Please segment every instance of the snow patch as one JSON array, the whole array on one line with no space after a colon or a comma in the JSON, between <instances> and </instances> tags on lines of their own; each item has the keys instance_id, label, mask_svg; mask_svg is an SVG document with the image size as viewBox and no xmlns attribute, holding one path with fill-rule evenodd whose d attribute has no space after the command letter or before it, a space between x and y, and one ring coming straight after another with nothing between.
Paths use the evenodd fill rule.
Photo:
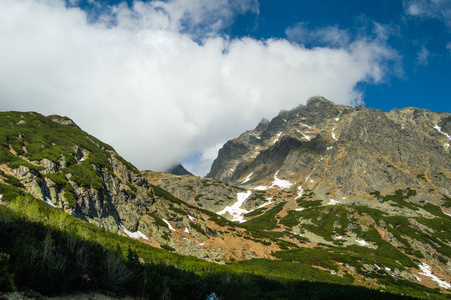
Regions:
<instances>
[{"instance_id":1,"label":"snow patch","mask_svg":"<svg viewBox=\"0 0 451 300\"><path fill-rule=\"evenodd\" d=\"M305 138L309 141L313 138L312 137L308 135L307 135L302 132L298 130L296 131L298 132Z\"/></svg>"},{"instance_id":2,"label":"snow patch","mask_svg":"<svg viewBox=\"0 0 451 300\"><path fill-rule=\"evenodd\" d=\"M333 199L330 199L329 203L326 205L336 205L343 204L341 203L343 202L339 201Z\"/></svg>"},{"instance_id":3,"label":"snow patch","mask_svg":"<svg viewBox=\"0 0 451 300\"><path fill-rule=\"evenodd\" d=\"M339 121L340 119L338 116L335 120L335 121Z\"/></svg>"},{"instance_id":4,"label":"snow patch","mask_svg":"<svg viewBox=\"0 0 451 300\"><path fill-rule=\"evenodd\" d=\"M443 211L444 214L451 217L451 214L447 213ZM0 198L1 198L1 197L0 196Z\"/></svg>"},{"instance_id":5,"label":"snow patch","mask_svg":"<svg viewBox=\"0 0 451 300\"><path fill-rule=\"evenodd\" d=\"M447 136L450 141L451 141L451 136L445 132L442 131L440 126L436 125L434 127L437 131L446 136ZM450 143L448 143L444 144L445 149L446 148L449 148L450 147Z\"/></svg>"},{"instance_id":6,"label":"snow patch","mask_svg":"<svg viewBox=\"0 0 451 300\"><path fill-rule=\"evenodd\" d=\"M276 186L280 188L278 189L285 189L290 187L294 184L287 180L281 179L277 177L277 175L279 172L278 170L274 176L274 179L271 185L272 186L258 186L253 188L253 190L268 190L268 189L276 187Z\"/></svg>"},{"instance_id":7,"label":"snow patch","mask_svg":"<svg viewBox=\"0 0 451 300\"><path fill-rule=\"evenodd\" d=\"M199 243L200 246L204 246L205 243Z\"/></svg>"},{"instance_id":8,"label":"snow patch","mask_svg":"<svg viewBox=\"0 0 451 300\"><path fill-rule=\"evenodd\" d=\"M430 278L437 283L438 283L439 286L444 288L447 289L451 289L451 285L445 281L443 280L442 280L432 273L431 268L430 266L423 262L422 265L419 266L422 272L419 273Z\"/></svg>"},{"instance_id":9,"label":"snow patch","mask_svg":"<svg viewBox=\"0 0 451 300\"><path fill-rule=\"evenodd\" d=\"M336 127L335 126L332 130L332 135L333 139L337 141L338 139L336 136L334 130L335 132Z\"/></svg>"},{"instance_id":10,"label":"snow patch","mask_svg":"<svg viewBox=\"0 0 451 300\"><path fill-rule=\"evenodd\" d=\"M4 195L0 194L0 199L2 199L2 196Z\"/></svg>"},{"instance_id":11,"label":"snow patch","mask_svg":"<svg viewBox=\"0 0 451 300\"><path fill-rule=\"evenodd\" d=\"M256 208L255 210L266 206L273 203L272 198L266 198L268 199L265 199L269 201L265 203Z\"/></svg>"},{"instance_id":12,"label":"snow patch","mask_svg":"<svg viewBox=\"0 0 451 300\"><path fill-rule=\"evenodd\" d=\"M367 246L370 244L364 240L356 239L355 241L361 246Z\"/></svg>"},{"instance_id":13,"label":"snow patch","mask_svg":"<svg viewBox=\"0 0 451 300\"><path fill-rule=\"evenodd\" d=\"M175 230L172 226L167 220L163 219L162 219L168 226L168 227L171 231L175 231Z\"/></svg>"},{"instance_id":14,"label":"snow patch","mask_svg":"<svg viewBox=\"0 0 451 300\"><path fill-rule=\"evenodd\" d=\"M252 175L253 175L253 171L252 173L250 173L242 183L243 184L249 181Z\"/></svg>"},{"instance_id":15,"label":"snow patch","mask_svg":"<svg viewBox=\"0 0 451 300\"><path fill-rule=\"evenodd\" d=\"M339 240L343 239L343 236L336 236L335 239L338 240Z\"/></svg>"},{"instance_id":16,"label":"snow patch","mask_svg":"<svg viewBox=\"0 0 451 300\"><path fill-rule=\"evenodd\" d=\"M328 147L327 146L327 150L330 150L334 147L332 146Z\"/></svg>"},{"instance_id":17,"label":"snow patch","mask_svg":"<svg viewBox=\"0 0 451 300\"><path fill-rule=\"evenodd\" d=\"M236 221L240 223L246 222L244 221L243 215L249 212L246 210L241 208L242 205L245 201L252 193L251 191L246 191L248 192L241 193L237 193L237 200L233 205L225 207L224 209L216 213L219 215L223 215L227 213L229 213L232 217L232 221Z\"/></svg>"},{"instance_id":18,"label":"snow patch","mask_svg":"<svg viewBox=\"0 0 451 300\"><path fill-rule=\"evenodd\" d=\"M298 190L297 193L297 195L295 199L296 200L302 197L304 191L302 187L303 186L299 186L297 190Z\"/></svg>"},{"instance_id":19,"label":"snow patch","mask_svg":"<svg viewBox=\"0 0 451 300\"><path fill-rule=\"evenodd\" d=\"M380 270L383 269L376 264L373 265L378 269L376 270Z\"/></svg>"},{"instance_id":20,"label":"snow patch","mask_svg":"<svg viewBox=\"0 0 451 300\"><path fill-rule=\"evenodd\" d=\"M189 219L189 220L194 221L195 219L195 218L189 215L187 215Z\"/></svg>"},{"instance_id":21,"label":"snow patch","mask_svg":"<svg viewBox=\"0 0 451 300\"><path fill-rule=\"evenodd\" d=\"M300 125L308 128L311 129L312 127L308 125L303 123L299 123Z\"/></svg>"},{"instance_id":22,"label":"snow patch","mask_svg":"<svg viewBox=\"0 0 451 300\"><path fill-rule=\"evenodd\" d=\"M270 188L269 186L257 186L259 187L254 187L253 190L266 190Z\"/></svg>"},{"instance_id":23,"label":"snow patch","mask_svg":"<svg viewBox=\"0 0 451 300\"><path fill-rule=\"evenodd\" d=\"M304 208L299 208L295 209L295 211L302 211L306 209Z\"/></svg>"},{"instance_id":24,"label":"snow patch","mask_svg":"<svg viewBox=\"0 0 451 300\"><path fill-rule=\"evenodd\" d=\"M123 230L126 235L132 238L137 239L142 238L149 241L151 240L145 235L139 231L135 232L131 232L126 229L122 223L119 224L119 225L122 230Z\"/></svg>"},{"instance_id":25,"label":"snow patch","mask_svg":"<svg viewBox=\"0 0 451 300\"><path fill-rule=\"evenodd\" d=\"M190 233L187 227L186 229L185 227L184 232L186 233Z\"/></svg>"},{"instance_id":26,"label":"snow patch","mask_svg":"<svg viewBox=\"0 0 451 300\"><path fill-rule=\"evenodd\" d=\"M289 180L284 180L277 177L277 175L279 172L278 170L274 176L274 180L271 186L271 187L278 186L281 188L279 189L285 189L290 187L294 184L288 181Z\"/></svg>"},{"instance_id":27,"label":"snow patch","mask_svg":"<svg viewBox=\"0 0 451 300\"><path fill-rule=\"evenodd\" d=\"M78 160L81 162L83 162L85 159L85 157L82 157Z\"/></svg>"},{"instance_id":28,"label":"snow patch","mask_svg":"<svg viewBox=\"0 0 451 300\"><path fill-rule=\"evenodd\" d=\"M304 134L302 133L302 134L309 142L312 138L312 137Z\"/></svg>"},{"instance_id":29,"label":"snow patch","mask_svg":"<svg viewBox=\"0 0 451 300\"><path fill-rule=\"evenodd\" d=\"M56 208L57 206L53 204L51 200L47 197L45 197L45 202L49 205Z\"/></svg>"},{"instance_id":30,"label":"snow patch","mask_svg":"<svg viewBox=\"0 0 451 300\"><path fill-rule=\"evenodd\" d=\"M279 132L276 136L277 136L276 140L273 142L274 144L278 141L280 137L283 132Z\"/></svg>"}]
</instances>

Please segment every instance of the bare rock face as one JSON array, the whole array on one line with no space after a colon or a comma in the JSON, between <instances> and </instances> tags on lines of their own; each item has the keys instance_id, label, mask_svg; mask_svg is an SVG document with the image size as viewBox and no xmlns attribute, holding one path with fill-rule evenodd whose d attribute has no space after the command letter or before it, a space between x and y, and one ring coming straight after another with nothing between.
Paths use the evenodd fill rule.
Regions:
<instances>
[{"instance_id":1,"label":"bare rock face","mask_svg":"<svg viewBox=\"0 0 451 300\"><path fill-rule=\"evenodd\" d=\"M392 248L382 256L396 254L395 262L404 257L408 257L404 264L379 266L377 259L373 263L356 266L342 265L351 273L362 279L372 272L448 290L450 285L438 281L434 284L429 285L424 270L425 266L435 266L435 272L447 280L451 277L449 250L451 235L443 230L448 227L451 210L451 114L436 112L410 107L385 112L361 106L355 107L337 105L321 97L310 98L305 106L300 106L290 111L283 111L270 121L264 120L255 128L226 143L220 150L207 177L223 181L249 191L252 195L270 201L243 216L251 228L258 225L261 229L300 235L308 241L300 247L319 246L332 249L339 247L347 252L352 247L363 247L377 256L384 252L385 245ZM254 207L249 207L245 201L240 207L251 211Z\"/></svg>"},{"instance_id":2,"label":"bare rock face","mask_svg":"<svg viewBox=\"0 0 451 300\"><path fill-rule=\"evenodd\" d=\"M186 175L182 176L161 172L143 171L143 175L149 182L162 188L183 201L194 206L214 212L222 211L227 206L233 204L236 200L238 193L243 191L243 189L230 185L220 181L207 178Z\"/></svg>"},{"instance_id":3,"label":"bare rock face","mask_svg":"<svg viewBox=\"0 0 451 300\"><path fill-rule=\"evenodd\" d=\"M5 162L15 162L10 168L8 164L1 164L0 182L5 183L12 182L37 198L56 208L64 210L68 214L96 225L114 233L139 239L156 247L168 247L180 253L220 262L225 260L224 254L220 251L211 250L212 254L198 244L212 238L221 239L218 228L213 221L208 221L208 215L194 206L189 205L162 190L156 191L136 168L122 158L109 146L83 131L69 118L54 115L47 117L34 113L5 112L1 115L1 125L7 142L1 145L0 150ZM200 197L199 207L204 203L206 207L214 209L216 204L208 199ZM224 193L233 192L222 190L214 194L222 198ZM8 176L17 177L14 181Z\"/></svg>"},{"instance_id":4,"label":"bare rock face","mask_svg":"<svg viewBox=\"0 0 451 300\"><path fill-rule=\"evenodd\" d=\"M451 168L449 138L451 131L451 114L434 112L415 108L395 109L389 113L360 106L355 108L337 105L321 97L310 98L305 107L301 106L291 111L282 112L270 122L260 123L255 130L247 131L237 138L225 143L207 176L233 184L239 184L251 174L248 184L258 185L260 181L276 173L296 185L311 188L310 181L314 181L316 185L328 185L327 189L339 191L344 196L365 192L369 193L377 191L387 194L407 186L418 191L417 198L433 201L430 196L432 188L436 193L433 200L450 193L451 176L449 172Z\"/></svg>"}]
</instances>

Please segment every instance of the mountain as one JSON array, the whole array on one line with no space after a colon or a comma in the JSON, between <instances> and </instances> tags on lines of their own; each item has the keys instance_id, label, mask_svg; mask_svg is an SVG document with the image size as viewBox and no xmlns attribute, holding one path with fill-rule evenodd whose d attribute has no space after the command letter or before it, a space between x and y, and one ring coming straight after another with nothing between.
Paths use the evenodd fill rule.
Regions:
<instances>
[{"instance_id":1,"label":"mountain","mask_svg":"<svg viewBox=\"0 0 451 300\"><path fill-rule=\"evenodd\" d=\"M0 277L0 293L3 282L17 282L18 286L37 290L45 294L97 286L118 293L152 295L157 298L172 293L173 297L205 298L207 290L217 292L223 299L254 298L258 297L296 299L304 297L326 298L331 295L353 298L397 298L392 293L418 297L444 299L450 288L451 237L446 228L450 227L450 177L449 140L451 114L433 112L412 108L384 112L363 107L338 106L323 98L317 97L291 111L283 111L271 121L263 119L256 128L225 144L213 164L208 178L138 170L123 158L110 146L83 131L69 118L54 115L46 117L34 112L1 112L0 120L0 270L7 270ZM89 257L89 271L80 258ZM52 286L41 283L40 279L55 282ZM200 289L189 288L190 281Z\"/></svg>"},{"instance_id":2,"label":"mountain","mask_svg":"<svg viewBox=\"0 0 451 300\"><path fill-rule=\"evenodd\" d=\"M1 139L0 160L3 179L16 178L19 186L35 197L44 201L49 205L61 209L70 215L122 236L130 236L150 245L212 261L224 261L224 256L220 250L203 248L203 243L208 239L219 238L218 230L222 227L211 221L209 216L216 220L218 216L208 211L203 211L193 206L186 204L160 188L149 184L135 167L118 155L112 147L103 143L80 129L73 121L65 117L53 116L46 117L36 113L2 112L0 116Z\"/></svg>"},{"instance_id":3,"label":"mountain","mask_svg":"<svg viewBox=\"0 0 451 300\"><path fill-rule=\"evenodd\" d=\"M325 250L335 252L339 249L353 255L361 263L354 270L362 276L390 276L416 282L445 291L451 288L450 248L451 236L446 228L451 227L451 165L450 154L451 132L451 114L434 112L411 107L384 112L360 106L352 107L336 105L320 96L309 99L306 106L300 106L290 111L283 111L271 121L264 120L253 130L248 131L223 145L207 176L245 189L249 192L242 200L241 211L223 210L222 215L232 220L243 218L249 220L246 224L254 224L276 232L290 233L306 239L299 247L321 247ZM266 200L258 210L250 210L245 207L253 200L252 194ZM280 258L289 255L291 261L304 261L306 257L297 250L275 256Z\"/></svg>"},{"instance_id":4,"label":"mountain","mask_svg":"<svg viewBox=\"0 0 451 300\"><path fill-rule=\"evenodd\" d=\"M167 173L175 175L193 175L193 174L184 168L183 165L179 164L177 164L165 172Z\"/></svg>"}]
</instances>

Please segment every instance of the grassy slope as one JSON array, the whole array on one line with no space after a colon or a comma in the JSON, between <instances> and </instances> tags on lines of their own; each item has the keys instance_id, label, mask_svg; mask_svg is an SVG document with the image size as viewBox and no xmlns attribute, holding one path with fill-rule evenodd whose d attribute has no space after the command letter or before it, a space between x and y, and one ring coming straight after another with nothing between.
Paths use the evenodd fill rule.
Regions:
<instances>
[{"instance_id":1,"label":"grassy slope","mask_svg":"<svg viewBox=\"0 0 451 300\"><path fill-rule=\"evenodd\" d=\"M169 292L176 299L199 299L213 291L227 299L259 298L257 297L297 299L311 294L324 299L333 292L344 297L353 298L360 297L393 299L394 295L384 294L359 287L319 282L349 283L348 279L338 278L334 279L325 272L308 266L277 261L259 260L223 265L214 264L190 257L185 257L154 248L138 241L116 235L65 214L62 210L54 208L26 194L17 188L1 184L0 191L4 205L0 205L0 253L9 259L0 260L0 268L7 268L6 272L0 275L0 284L4 278L13 278L14 284L0 286L5 291L16 287L33 289L45 295L49 295L73 291L108 290L119 294L142 295L149 297L159 297ZM146 262L140 263L138 257Z\"/></svg>"},{"instance_id":2,"label":"grassy slope","mask_svg":"<svg viewBox=\"0 0 451 300\"><path fill-rule=\"evenodd\" d=\"M217 265L189 257L184 257L162 250L153 248L137 241L115 235L87 223L71 217L61 211L22 193L18 189L2 185L0 191L4 200L10 203L8 208L2 207L2 222L16 230L17 235L10 235L2 241L11 240L10 248L3 244L0 251L11 255L8 267L10 272L15 274L18 287L25 287L32 282L25 271L23 280L14 269L21 267L19 257L28 251L37 252L37 260L42 250L41 242L47 238L46 232L51 232L51 236L62 236L58 242L63 245L69 234L80 242L79 247L94 248L92 264L112 264L104 257L116 257L119 262L126 264L125 253L128 248L145 261L151 263L151 269L168 267L171 271L196 282L200 278L214 278L216 287L224 287L224 283L231 284L229 277L233 278L232 282L238 285L246 281L250 292L254 289L255 295L262 292L262 287L256 283L266 280L276 287L274 293L279 293L280 281L284 282L283 289L288 290L287 282L312 281L342 284L354 284L351 276L339 277L311 266L316 265L335 270L337 257L327 253L322 249L314 249L306 256L294 244L280 239L285 236L293 238L292 234L261 230L275 228L274 216L280 211L281 207L271 209L252 221L239 226L248 229L244 238L251 238L265 243L276 242L284 251L275 254L282 260L274 261L260 259L224 265ZM11 167L22 165L37 169L42 168L29 162L46 158L56 163L64 157L69 165L62 173L55 173L51 179L55 182L65 183L66 178L63 173L72 172L79 184L98 188L101 183L91 164L101 167L109 168L107 158L112 148L77 128L52 122L50 118L34 113L7 112L0 115L0 163L7 163ZM101 278L97 286L119 292L128 292L125 283L116 278L114 284L108 281L115 273L106 266L106 274L91 274L85 288L92 286L93 276ZM391 278L387 278L388 291L415 295L423 287L403 282L390 282ZM27 232L31 227L41 233L33 232L36 236L28 234L29 243L25 250L17 245L18 252L10 252L16 242L23 245L18 237ZM74 143L90 151L89 158L81 164L76 164ZM218 224L232 228L236 225L214 214L204 211ZM158 195L176 202L181 201L165 191L154 188ZM3 181L21 188L21 184L13 177L3 176ZM357 248L348 252L348 257L363 256L368 255ZM62 291L76 290L82 287L63 283ZM337 286L344 292L360 289L350 286ZM61 292L59 287L41 291L45 293ZM85 278L79 282L86 282L86 274L79 273L77 278ZM11 154L10 148L25 159ZM67 258L71 256L70 250L60 250L66 253ZM129 169L136 172L136 168L127 163ZM41 267L46 264L45 259L41 258ZM263 276L277 279L263 279L257 276ZM224 288L223 295L227 295L228 288ZM2 230L0 234L7 234L8 230ZM165 276L161 276L160 280L169 280ZM141 278L150 279L138 272ZM39 290L39 285L29 286ZM425 290L434 295L434 290ZM7 220L11 216L13 223ZM117 251L118 245L122 251Z\"/></svg>"}]
</instances>

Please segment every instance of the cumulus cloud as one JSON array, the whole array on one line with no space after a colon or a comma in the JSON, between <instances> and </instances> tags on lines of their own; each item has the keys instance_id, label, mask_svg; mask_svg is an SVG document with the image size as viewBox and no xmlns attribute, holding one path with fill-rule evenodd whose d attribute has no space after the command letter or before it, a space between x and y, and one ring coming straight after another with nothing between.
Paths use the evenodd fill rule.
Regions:
<instances>
[{"instance_id":1,"label":"cumulus cloud","mask_svg":"<svg viewBox=\"0 0 451 300\"><path fill-rule=\"evenodd\" d=\"M283 39L258 40L248 37L233 39L220 34L220 29L230 25L238 14L248 12L258 13L258 1L200 0L191 1L183 0L142 2L137 1L130 7L124 3L111 7L92 21L86 12L76 7L66 7L64 0L1 0L0 5L0 58L0 110L36 111L45 114L67 115L86 131L115 147L120 154L141 169L163 170L197 152L202 153L200 173L205 174L213 156L207 149L217 151L218 145L255 126L262 117L274 117L280 109L290 109L306 101L311 95L322 95L340 104L362 103L362 94L355 88L359 82L381 82L398 55L379 37L360 37L340 46L325 34L319 35L325 40L331 41L334 47L327 46L311 48ZM346 34L337 28L338 34Z\"/></svg>"}]
</instances>

